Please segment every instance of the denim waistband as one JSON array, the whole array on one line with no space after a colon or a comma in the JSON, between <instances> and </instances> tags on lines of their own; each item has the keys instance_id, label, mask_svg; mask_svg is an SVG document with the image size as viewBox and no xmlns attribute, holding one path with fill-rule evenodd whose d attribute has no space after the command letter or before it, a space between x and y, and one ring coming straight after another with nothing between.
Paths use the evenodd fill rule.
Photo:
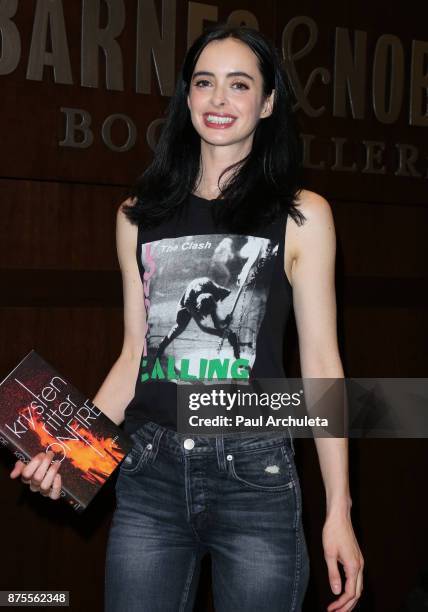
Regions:
<instances>
[{"instance_id":1,"label":"denim waistband","mask_svg":"<svg viewBox=\"0 0 428 612\"><path fill-rule=\"evenodd\" d=\"M244 432L237 432L205 436L201 435L182 434L151 421L147 421L131 434L131 438L156 452L159 447L178 456L201 454L215 454L231 452L250 452L266 448L273 448L279 446L287 446L292 455L294 455L294 446L290 433L286 431L252 433Z\"/></svg>"}]
</instances>

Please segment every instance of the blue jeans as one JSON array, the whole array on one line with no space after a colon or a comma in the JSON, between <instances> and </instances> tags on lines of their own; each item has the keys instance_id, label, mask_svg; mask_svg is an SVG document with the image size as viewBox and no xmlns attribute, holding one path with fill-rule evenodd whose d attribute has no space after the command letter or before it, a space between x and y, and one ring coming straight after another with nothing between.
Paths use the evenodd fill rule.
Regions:
<instances>
[{"instance_id":1,"label":"blue jeans","mask_svg":"<svg viewBox=\"0 0 428 612\"><path fill-rule=\"evenodd\" d=\"M197 589L201 558L207 553L211 554L213 599L216 612L294 612L300 610L309 580L309 560L301 517L301 489L295 465L293 443L289 436L281 432L251 434L234 433L212 436L185 436L149 421L131 435L136 444L120 466L116 487L116 506L111 523L107 546L105 578L105 612L186 612L192 610Z\"/></svg>"}]
</instances>

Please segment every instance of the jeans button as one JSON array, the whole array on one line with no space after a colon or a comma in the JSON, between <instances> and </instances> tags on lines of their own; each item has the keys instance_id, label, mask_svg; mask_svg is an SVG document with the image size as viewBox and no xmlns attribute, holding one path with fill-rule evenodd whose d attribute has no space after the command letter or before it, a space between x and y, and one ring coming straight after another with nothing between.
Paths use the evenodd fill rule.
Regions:
<instances>
[{"instance_id":1,"label":"jeans button","mask_svg":"<svg viewBox=\"0 0 428 612\"><path fill-rule=\"evenodd\" d=\"M153 448L151 443L150 443L146 445L146 447L149 451L150 450Z\"/></svg>"},{"instance_id":2,"label":"jeans button","mask_svg":"<svg viewBox=\"0 0 428 612\"><path fill-rule=\"evenodd\" d=\"M183 444L185 449L189 450L193 449L193 448L195 445L195 443L193 439L189 438L187 439L185 439Z\"/></svg>"},{"instance_id":3,"label":"jeans button","mask_svg":"<svg viewBox=\"0 0 428 612\"><path fill-rule=\"evenodd\" d=\"M230 454L228 454L226 458L229 462L230 461L233 459L233 456Z\"/></svg>"}]
</instances>

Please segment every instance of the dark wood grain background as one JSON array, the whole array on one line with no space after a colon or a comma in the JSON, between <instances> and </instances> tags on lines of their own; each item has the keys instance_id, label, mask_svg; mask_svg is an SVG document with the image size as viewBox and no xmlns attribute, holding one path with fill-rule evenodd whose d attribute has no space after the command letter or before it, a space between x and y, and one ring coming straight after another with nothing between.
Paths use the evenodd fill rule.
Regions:
<instances>
[{"instance_id":1,"label":"dark wood grain background","mask_svg":"<svg viewBox=\"0 0 428 612\"><path fill-rule=\"evenodd\" d=\"M52 67L45 66L42 81L26 79L35 12L43 3L20 0L13 18L21 40L21 60L11 74L0 74L0 161L1 221L0 230L1 334L0 374L2 378L33 347L89 397L93 397L120 352L122 340L122 290L115 245L115 213L127 187L148 164L153 154L146 138L149 124L162 118L170 97L162 95L152 62L150 93L135 93L135 73L137 0L126 2L126 24L118 39L123 58L124 91L113 91L106 88L104 55L99 56L99 87L91 88L80 85L82 2L63 3L73 84L56 84ZM217 9L220 22L237 10L252 12L262 30L280 47L283 29L295 16L312 19L319 35L313 50L295 64L302 88L313 70L324 66L332 78L328 85L316 76L307 97L314 108L325 106L323 114L313 118L298 110L304 138L311 139L311 164L324 163L324 168L305 168L306 187L323 195L332 204L337 232L337 286L339 343L347 377L423 377L427 375L427 243L428 221L427 188L428 167L426 125L410 125L412 40L425 41L427 11L423 4L392 5L384 0L318 3L313 1L206 1ZM423 439L401 440L350 440L350 462L354 525L366 561L365 588L358 609L379 612L400 610L428 564L426 506L427 441ZM69 589L72 610L102 610L105 548L114 502L113 484L109 483L81 518L70 509L31 492L23 485L8 478L13 464L8 453L1 451L0 463L3 558L0 589ZM305 529L311 560L311 578L304 609L309 612L324 610L331 599L321 542L325 499L315 448L312 440L296 440L296 458L303 491ZM346 117L333 116L335 28L348 28L352 41L356 31L367 32L365 115L354 119L348 102ZM398 37L404 53L404 91L401 112L392 124L381 123L374 113L372 79L376 43L385 33ZM121 153L108 149L101 137L102 122L112 114L126 114L136 124L138 140L131 150ZM59 146L65 135L64 107L83 109L91 115L94 143L86 149ZM175 74L179 68L187 46L189 3L180 0L175 9ZM364 173L365 158L363 141L383 141L385 174ZM416 176L398 176L397 142L414 146L419 152ZM211 611L210 559L205 558L196 609ZM299 375L299 357L294 324L290 326L285 361L290 375ZM344 165L356 164L355 172L336 170L333 139L345 138ZM115 123L111 139L120 144L127 138L123 123ZM306 44L308 33L303 25L295 40L296 50ZM101 23L108 19L107 7L101 2ZM161 19L162 3L154 1L157 18Z\"/></svg>"}]
</instances>

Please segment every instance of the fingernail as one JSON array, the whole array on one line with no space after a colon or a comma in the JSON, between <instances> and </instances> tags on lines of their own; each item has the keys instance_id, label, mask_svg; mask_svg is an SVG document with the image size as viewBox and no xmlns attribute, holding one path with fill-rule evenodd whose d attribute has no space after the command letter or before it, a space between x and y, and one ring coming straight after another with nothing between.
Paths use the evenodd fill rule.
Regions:
<instances>
[{"instance_id":1,"label":"fingernail","mask_svg":"<svg viewBox=\"0 0 428 612\"><path fill-rule=\"evenodd\" d=\"M340 585L338 584L334 584L333 587L333 592L335 593L339 593L340 589Z\"/></svg>"}]
</instances>

